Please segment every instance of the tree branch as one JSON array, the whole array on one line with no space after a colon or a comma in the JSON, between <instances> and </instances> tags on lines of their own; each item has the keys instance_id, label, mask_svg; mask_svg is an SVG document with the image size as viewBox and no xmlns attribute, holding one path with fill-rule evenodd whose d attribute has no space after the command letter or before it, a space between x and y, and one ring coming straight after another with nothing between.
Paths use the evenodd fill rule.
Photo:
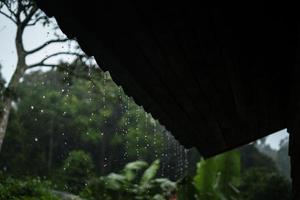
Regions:
<instances>
[{"instance_id":1,"label":"tree branch","mask_svg":"<svg viewBox=\"0 0 300 200\"><path fill-rule=\"evenodd\" d=\"M30 54L34 53L42 49L48 45L52 43L56 43L65 42L69 40L70 39L65 38L67 39L62 39L50 40L38 47L34 49L27 51L26 52L27 55Z\"/></svg>"},{"instance_id":2,"label":"tree branch","mask_svg":"<svg viewBox=\"0 0 300 200\"><path fill-rule=\"evenodd\" d=\"M26 5L25 2L23 4L22 1L19 1L20 6L21 5L20 9L21 7L21 11L23 11L26 18L28 15L28 10L29 12L30 14L30 8L33 8L35 5L29 1L28 2Z\"/></svg>"},{"instance_id":3,"label":"tree branch","mask_svg":"<svg viewBox=\"0 0 300 200\"><path fill-rule=\"evenodd\" d=\"M13 16L17 18L17 16L15 12L13 11L8 3L4 1L2 1L3 5L5 5L7 9ZM15 19L14 19L15 21L17 20Z\"/></svg>"},{"instance_id":4,"label":"tree branch","mask_svg":"<svg viewBox=\"0 0 300 200\"><path fill-rule=\"evenodd\" d=\"M14 23L17 24L16 20L11 16L10 16L4 12L0 10L0 14L1 14L10 20Z\"/></svg>"},{"instance_id":5,"label":"tree branch","mask_svg":"<svg viewBox=\"0 0 300 200\"><path fill-rule=\"evenodd\" d=\"M60 67L60 65L55 66L58 68L60 68L64 71L72 74L73 77L82 79L87 80L91 82L93 86L99 89L99 87L92 78L91 76L82 74L78 74L74 73L75 72L71 70L73 69L66 68L64 67ZM90 67L89 65L88 67Z\"/></svg>"},{"instance_id":6,"label":"tree branch","mask_svg":"<svg viewBox=\"0 0 300 200\"><path fill-rule=\"evenodd\" d=\"M21 0L18 0L17 6L17 10L15 15L16 17L17 24L21 24L21 11L22 13L21 4L22 3Z\"/></svg>"},{"instance_id":7,"label":"tree branch","mask_svg":"<svg viewBox=\"0 0 300 200\"><path fill-rule=\"evenodd\" d=\"M39 62L34 64L30 65L27 66L26 69L30 69L35 67L49 65L44 62L51 58L59 55L71 55L79 57L85 57L85 55L83 54L78 53L74 52L57 52L59 53L55 53L45 58ZM52 65L51 63L50 65Z\"/></svg>"},{"instance_id":8,"label":"tree branch","mask_svg":"<svg viewBox=\"0 0 300 200\"><path fill-rule=\"evenodd\" d=\"M37 67L53 67L51 68L57 67L57 64L49 64L41 63L39 64L38 62L37 64L28 66L26 69L26 70L31 69Z\"/></svg>"},{"instance_id":9,"label":"tree branch","mask_svg":"<svg viewBox=\"0 0 300 200\"><path fill-rule=\"evenodd\" d=\"M43 16L36 18L32 23L28 23L27 26L33 26L37 24L37 22L43 19L47 19L47 16Z\"/></svg>"},{"instance_id":10,"label":"tree branch","mask_svg":"<svg viewBox=\"0 0 300 200\"><path fill-rule=\"evenodd\" d=\"M39 64L31 65L25 70L30 69L36 67L44 67L59 68L66 72L72 73L72 76L90 81L96 88L100 88L98 86L90 76L88 75L77 74L72 71L72 70L65 67L61 67L61 65L57 64L48 64L43 63Z\"/></svg>"},{"instance_id":11,"label":"tree branch","mask_svg":"<svg viewBox=\"0 0 300 200\"><path fill-rule=\"evenodd\" d=\"M21 27L24 31L24 29L27 25L31 19L32 17L38 9L36 5L35 5L33 6L32 6L28 14L25 18L21 23Z\"/></svg>"}]
</instances>

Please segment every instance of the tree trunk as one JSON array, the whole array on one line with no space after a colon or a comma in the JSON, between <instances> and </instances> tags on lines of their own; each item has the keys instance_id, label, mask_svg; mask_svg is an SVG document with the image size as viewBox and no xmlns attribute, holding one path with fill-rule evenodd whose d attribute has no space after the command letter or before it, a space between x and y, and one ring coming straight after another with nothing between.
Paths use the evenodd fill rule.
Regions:
<instances>
[{"instance_id":1,"label":"tree trunk","mask_svg":"<svg viewBox=\"0 0 300 200\"><path fill-rule=\"evenodd\" d=\"M294 130L289 132L290 133L289 142L289 153L291 166L291 170L292 188L292 192L293 196L292 199L294 200L298 200L300 197L300 174L299 170L300 164L300 157L299 152L300 148L299 144L300 144L299 138L300 132Z\"/></svg>"},{"instance_id":2,"label":"tree trunk","mask_svg":"<svg viewBox=\"0 0 300 200\"><path fill-rule=\"evenodd\" d=\"M0 153L1 151L3 142L6 132L9 116L11 110L13 98L13 96L15 96L16 89L18 85L20 78L22 78L25 72L27 67L25 59L26 59L26 52L25 52L22 40L22 37L24 29L23 23L17 26L17 29L15 41L15 42L18 59L16 68L11 78L7 87L3 93L2 102L3 106L3 110L0 114Z\"/></svg>"},{"instance_id":3,"label":"tree trunk","mask_svg":"<svg viewBox=\"0 0 300 200\"><path fill-rule=\"evenodd\" d=\"M3 142L5 135L7 127L9 117L10 113L12 100L9 98L5 98L3 102L3 106L2 111L0 115L0 150L1 152Z\"/></svg>"},{"instance_id":4,"label":"tree trunk","mask_svg":"<svg viewBox=\"0 0 300 200\"><path fill-rule=\"evenodd\" d=\"M3 94L3 103L2 101L3 106L2 113L1 111L0 118L0 153L1 151L3 142L6 132L9 116L11 109L12 105L13 97L15 94L17 85L18 85L20 78L24 75L26 67L25 60L25 54L22 58L19 57L16 69L8 85Z\"/></svg>"}]
</instances>

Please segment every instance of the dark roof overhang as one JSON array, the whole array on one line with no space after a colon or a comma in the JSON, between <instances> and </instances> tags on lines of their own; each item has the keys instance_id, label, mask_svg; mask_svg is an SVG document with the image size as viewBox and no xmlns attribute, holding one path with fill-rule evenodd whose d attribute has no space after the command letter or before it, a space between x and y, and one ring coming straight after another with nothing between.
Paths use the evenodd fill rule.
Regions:
<instances>
[{"instance_id":1,"label":"dark roof overhang","mask_svg":"<svg viewBox=\"0 0 300 200\"><path fill-rule=\"evenodd\" d=\"M263 1L256 3L232 3L228 2L195 4L184 1L179 3L166 1L76 1L38 0L38 6L50 16L55 16L62 31L70 38L76 37L83 50L89 55L94 56L101 68L109 71L115 82L123 87L126 93L134 98L137 104L141 105L171 131L178 140L187 147L196 146L202 155L206 157L214 155L247 143L289 126L289 121L293 107L292 77L297 66L299 13L296 6L273 2L269 4Z\"/></svg>"}]
</instances>

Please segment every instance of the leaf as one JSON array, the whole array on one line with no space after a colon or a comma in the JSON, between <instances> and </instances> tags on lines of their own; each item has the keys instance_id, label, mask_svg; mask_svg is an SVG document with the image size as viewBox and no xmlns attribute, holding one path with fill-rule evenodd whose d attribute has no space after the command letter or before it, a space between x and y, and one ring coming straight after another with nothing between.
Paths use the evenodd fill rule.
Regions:
<instances>
[{"instance_id":1,"label":"leaf","mask_svg":"<svg viewBox=\"0 0 300 200\"><path fill-rule=\"evenodd\" d=\"M226 194L226 196L231 198L235 196L239 193L237 189L236 189L238 185L239 187L240 181L240 153L237 151L230 151L215 158L217 165L217 172L219 175L219 177L216 184L216 190L220 191L221 193Z\"/></svg>"},{"instance_id":2,"label":"leaf","mask_svg":"<svg viewBox=\"0 0 300 200\"><path fill-rule=\"evenodd\" d=\"M125 166L125 167L123 171L123 175L124 175L127 181L132 181L136 178L137 174L137 172L144 168L148 166L148 164L146 162L142 161L137 161L129 163Z\"/></svg>"},{"instance_id":3,"label":"leaf","mask_svg":"<svg viewBox=\"0 0 300 200\"><path fill-rule=\"evenodd\" d=\"M146 184L155 177L160 166L160 162L159 160L155 160L150 166L144 173L141 178L140 184L142 185Z\"/></svg>"},{"instance_id":4,"label":"leaf","mask_svg":"<svg viewBox=\"0 0 300 200\"><path fill-rule=\"evenodd\" d=\"M165 200L165 199L162 195L158 194L156 194L153 198L153 200Z\"/></svg>"},{"instance_id":5,"label":"leaf","mask_svg":"<svg viewBox=\"0 0 300 200\"><path fill-rule=\"evenodd\" d=\"M126 178L122 175L114 173L110 173L105 179L105 184L106 188L118 191L119 190L121 190L123 185L124 185Z\"/></svg>"},{"instance_id":6,"label":"leaf","mask_svg":"<svg viewBox=\"0 0 300 200\"><path fill-rule=\"evenodd\" d=\"M177 189L177 185L176 182L173 182L168 179L164 178L156 178L154 181L154 182L159 184L161 189L163 192L164 193L170 194L169 193L176 190Z\"/></svg>"},{"instance_id":7,"label":"leaf","mask_svg":"<svg viewBox=\"0 0 300 200\"><path fill-rule=\"evenodd\" d=\"M209 200L212 199L212 200L216 199L216 195L214 190L214 186L216 182L217 177L216 168L216 163L214 158L211 158L207 160L202 159L197 165L197 174L194 178L194 185L200 197L201 198Z\"/></svg>"},{"instance_id":8,"label":"leaf","mask_svg":"<svg viewBox=\"0 0 300 200\"><path fill-rule=\"evenodd\" d=\"M239 151L231 151L206 160L201 160L197 165L197 174L194 178L194 184L199 194L200 198L211 200L219 200L234 199L238 195L239 191L237 190L237 186L239 186L240 180L240 155Z\"/></svg>"}]
</instances>

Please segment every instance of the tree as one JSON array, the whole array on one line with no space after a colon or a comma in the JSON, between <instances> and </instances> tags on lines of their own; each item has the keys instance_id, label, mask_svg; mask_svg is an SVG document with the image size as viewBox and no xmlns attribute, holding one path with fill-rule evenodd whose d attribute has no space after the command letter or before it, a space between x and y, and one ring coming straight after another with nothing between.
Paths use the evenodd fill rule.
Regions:
<instances>
[{"instance_id":1,"label":"tree","mask_svg":"<svg viewBox=\"0 0 300 200\"><path fill-rule=\"evenodd\" d=\"M277 169L275 161L270 157L260 152L255 145L251 144L247 145L246 145L240 148L241 156L241 165L242 173L246 171L250 168L257 167L263 167L267 168L271 171L273 172L277 172Z\"/></svg>"},{"instance_id":2,"label":"tree","mask_svg":"<svg viewBox=\"0 0 300 200\"><path fill-rule=\"evenodd\" d=\"M48 63L49 59L52 59L60 55L70 55L82 57L84 55L80 52L69 52L67 51L57 52L47 56L47 57L42 59L38 62L33 64L27 64L26 61L27 56L34 54L45 48L50 44L57 43L62 43L68 41L68 39L57 36L57 39L49 40L39 46L35 48L30 50L25 50L23 42L23 36L24 30L28 27L34 26L38 23L42 23L44 25L51 23L47 17L39 10L37 6L33 0L1 0L0 5L0 14L8 19L16 25L16 29L15 44L17 56L17 61L16 68L10 80L7 85L3 90L1 94L1 103L2 109L0 113L0 152L6 132L8 122L11 109L12 103L16 95L16 89L21 79L24 75L27 70L39 67L57 67L57 65L53 63Z\"/></svg>"},{"instance_id":3,"label":"tree","mask_svg":"<svg viewBox=\"0 0 300 200\"><path fill-rule=\"evenodd\" d=\"M242 177L241 184L239 188L240 192L240 198L243 200L263 200L267 199L278 200L291 200L291 184L287 179L280 175L271 171L267 168L259 167L254 167L247 170Z\"/></svg>"}]
</instances>

